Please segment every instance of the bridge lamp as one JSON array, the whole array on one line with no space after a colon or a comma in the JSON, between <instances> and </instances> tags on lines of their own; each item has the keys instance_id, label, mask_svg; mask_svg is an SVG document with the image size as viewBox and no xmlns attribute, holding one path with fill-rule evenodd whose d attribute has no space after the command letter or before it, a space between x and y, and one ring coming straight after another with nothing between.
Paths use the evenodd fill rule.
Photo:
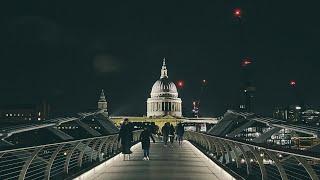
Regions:
<instances>
[{"instance_id":1,"label":"bridge lamp","mask_svg":"<svg viewBox=\"0 0 320 180\"><path fill-rule=\"evenodd\" d=\"M241 164L245 163L245 160L244 159L241 159L240 163L243 163Z\"/></svg>"},{"instance_id":2,"label":"bridge lamp","mask_svg":"<svg viewBox=\"0 0 320 180\"><path fill-rule=\"evenodd\" d=\"M301 110L301 106L296 106L295 109L297 110Z\"/></svg>"}]
</instances>

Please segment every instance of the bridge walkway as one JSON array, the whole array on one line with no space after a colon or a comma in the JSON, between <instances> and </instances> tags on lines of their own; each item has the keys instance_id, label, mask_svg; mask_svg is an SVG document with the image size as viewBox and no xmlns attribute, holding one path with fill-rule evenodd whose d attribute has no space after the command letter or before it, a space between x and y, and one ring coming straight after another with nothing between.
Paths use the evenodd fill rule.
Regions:
<instances>
[{"instance_id":1,"label":"bridge walkway","mask_svg":"<svg viewBox=\"0 0 320 180\"><path fill-rule=\"evenodd\" d=\"M131 148L133 152L131 155L130 160L123 160L123 155L118 155L105 165L94 170L94 173L85 173L83 177L77 179L114 180L122 180L124 179L129 180L150 179L154 180L157 179L166 180L173 179L177 180L181 179L186 180L190 179L205 180L209 179L213 180L218 179L227 179L224 175L227 172L221 170L217 165L205 156L188 141L184 141L181 147L175 142L171 148L171 145L164 147L163 143L151 143L150 156L150 161L143 161L143 153L140 143Z\"/></svg>"}]
</instances>

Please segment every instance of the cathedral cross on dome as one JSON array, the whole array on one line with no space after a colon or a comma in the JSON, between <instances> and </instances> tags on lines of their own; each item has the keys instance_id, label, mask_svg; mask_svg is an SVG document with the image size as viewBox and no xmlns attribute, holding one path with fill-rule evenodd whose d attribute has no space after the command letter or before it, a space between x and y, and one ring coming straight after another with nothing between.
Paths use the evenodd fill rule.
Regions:
<instances>
[{"instance_id":1,"label":"cathedral cross on dome","mask_svg":"<svg viewBox=\"0 0 320 180\"><path fill-rule=\"evenodd\" d=\"M163 62L163 63L161 71L161 77L159 78L168 78L167 70L166 65L165 59L166 60L164 57Z\"/></svg>"}]
</instances>

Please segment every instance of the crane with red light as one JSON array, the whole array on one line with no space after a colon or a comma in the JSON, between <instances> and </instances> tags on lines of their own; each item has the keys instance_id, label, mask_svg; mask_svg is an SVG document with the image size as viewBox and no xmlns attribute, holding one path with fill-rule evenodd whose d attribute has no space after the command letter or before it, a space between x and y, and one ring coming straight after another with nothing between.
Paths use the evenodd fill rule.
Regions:
<instances>
[{"instance_id":1,"label":"crane with red light","mask_svg":"<svg viewBox=\"0 0 320 180\"><path fill-rule=\"evenodd\" d=\"M201 82L201 88L200 92L199 99L192 102L193 107L192 112L195 117L199 117L200 105L201 100L203 95L204 90L207 84L207 80L205 79L204 78Z\"/></svg>"},{"instance_id":2,"label":"crane with red light","mask_svg":"<svg viewBox=\"0 0 320 180\"><path fill-rule=\"evenodd\" d=\"M305 103L302 96L301 92L300 92L298 87L297 86L297 81L295 80L291 80L289 81L289 85L293 90L294 95L295 93L295 97L297 101L299 107L303 109L305 108Z\"/></svg>"}]
</instances>

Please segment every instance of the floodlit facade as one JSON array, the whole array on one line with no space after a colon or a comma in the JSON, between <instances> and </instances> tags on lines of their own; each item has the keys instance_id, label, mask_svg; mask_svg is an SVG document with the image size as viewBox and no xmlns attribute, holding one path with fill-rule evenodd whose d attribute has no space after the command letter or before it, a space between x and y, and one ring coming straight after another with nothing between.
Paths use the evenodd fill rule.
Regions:
<instances>
[{"instance_id":1,"label":"floodlit facade","mask_svg":"<svg viewBox=\"0 0 320 180\"><path fill-rule=\"evenodd\" d=\"M163 62L160 79L155 82L152 88L150 95L151 97L147 99L147 117L158 117L165 116L182 117L182 102L180 98L178 96L178 92L176 86L173 82L168 79L168 72L166 66L165 60L164 58Z\"/></svg>"}]
</instances>

